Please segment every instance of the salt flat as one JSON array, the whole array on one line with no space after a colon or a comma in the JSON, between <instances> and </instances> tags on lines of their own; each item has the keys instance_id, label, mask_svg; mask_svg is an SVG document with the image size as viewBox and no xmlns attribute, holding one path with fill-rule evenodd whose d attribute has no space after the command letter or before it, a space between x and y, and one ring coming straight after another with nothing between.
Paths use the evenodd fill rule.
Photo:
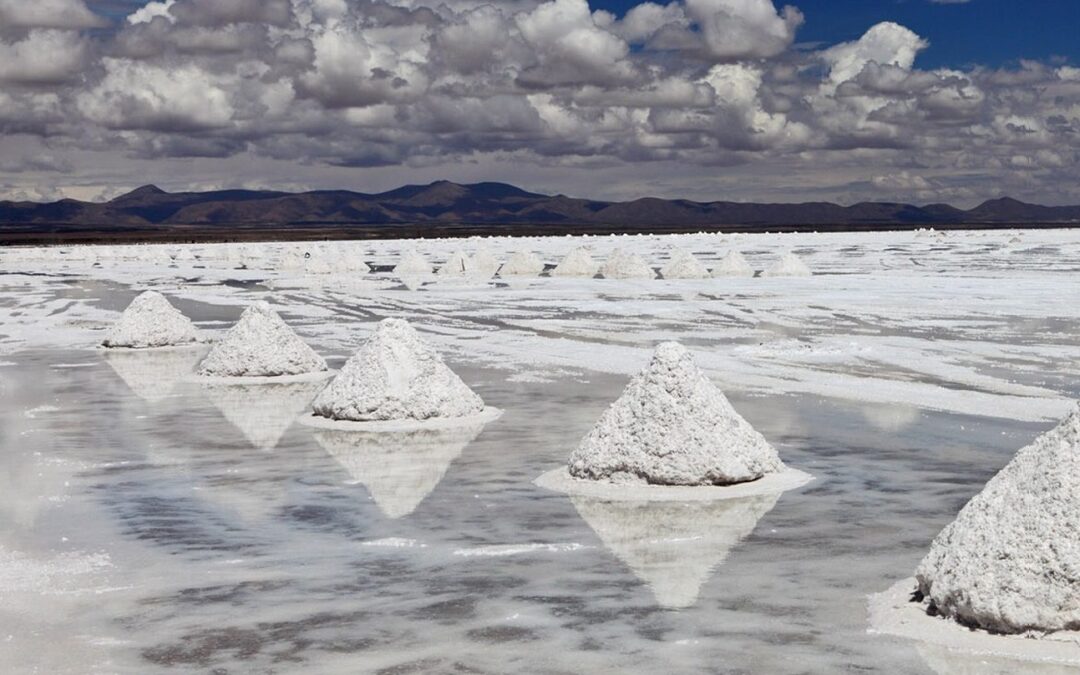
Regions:
<instances>
[{"instance_id":1,"label":"salt flat","mask_svg":"<svg viewBox=\"0 0 1080 675\"><path fill-rule=\"evenodd\" d=\"M50 650L40 672L149 672L174 666L194 670L330 672L474 669L483 672L815 671L957 672L973 663L866 632L866 597L911 574L933 536L1015 451L1065 413L1080 392L1080 230L986 232L555 238L129 247L91 251L0 250L0 636L0 663L17 673ZM328 450L308 427L287 424L313 393L304 388L222 394L184 380L190 364L175 355L114 363L95 346L128 302L146 288L163 292L210 337L219 336L251 302L267 299L306 342L338 368L383 317L405 317L489 404L507 411L470 440L400 437L375 447L336 440ZM818 478L770 505L745 504L737 537L668 536L693 529L667 507L652 514L581 504L531 485L535 477L561 463L659 342L677 339L789 464ZM816 276L685 280L547 278L398 278L388 271L413 247L437 267L456 252L488 249L503 262L520 249L536 252L549 268L582 243L599 262L618 247L662 268L674 247L690 250L708 268L736 249L759 271L793 250ZM364 457L413 449L430 470L362 471ZM731 518L723 509L693 513L694 523ZM641 533L641 522L657 522L653 539ZM661 597L677 587L678 603Z\"/></svg>"}]
</instances>

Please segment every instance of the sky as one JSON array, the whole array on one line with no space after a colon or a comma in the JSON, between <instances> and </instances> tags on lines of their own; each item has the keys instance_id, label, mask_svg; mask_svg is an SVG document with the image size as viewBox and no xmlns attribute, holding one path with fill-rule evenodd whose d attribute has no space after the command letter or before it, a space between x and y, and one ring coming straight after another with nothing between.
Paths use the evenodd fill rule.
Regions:
<instances>
[{"instance_id":1,"label":"sky","mask_svg":"<svg viewBox=\"0 0 1080 675\"><path fill-rule=\"evenodd\" d=\"M0 0L0 200L107 199L149 182L171 191L241 187L295 190L336 187L371 192L436 180L509 182L531 190L604 200L649 196L772 202L884 200L969 206L1004 195L1047 204L1080 204L1080 4L1074 0L797 0L678 0L668 4L627 0L214 0Z\"/></svg>"}]
</instances>

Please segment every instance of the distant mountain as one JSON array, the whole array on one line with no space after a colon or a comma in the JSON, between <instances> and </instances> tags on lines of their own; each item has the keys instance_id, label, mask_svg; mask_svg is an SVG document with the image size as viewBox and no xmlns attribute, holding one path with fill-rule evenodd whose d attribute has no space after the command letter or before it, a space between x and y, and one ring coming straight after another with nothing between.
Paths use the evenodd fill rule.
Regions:
<instances>
[{"instance_id":1,"label":"distant mountain","mask_svg":"<svg viewBox=\"0 0 1080 675\"><path fill-rule=\"evenodd\" d=\"M483 226L499 226L505 233L513 225L525 225L534 233L549 225L562 232L572 225L592 230L642 230L646 228L772 227L819 226L865 229L872 226L905 225L1080 223L1080 206L1046 207L1006 198L991 200L967 211L944 204L921 206L870 201L847 206L824 202L765 204L721 201L713 202L643 198L625 202L607 202L532 193L507 184L491 182L462 185L442 180L428 185L411 185L376 194L339 190L298 193L240 190L169 193L149 184L102 204L67 199L52 203L0 202L0 231L165 231L176 229L360 227L369 232L380 226Z\"/></svg>"}]
</instances>

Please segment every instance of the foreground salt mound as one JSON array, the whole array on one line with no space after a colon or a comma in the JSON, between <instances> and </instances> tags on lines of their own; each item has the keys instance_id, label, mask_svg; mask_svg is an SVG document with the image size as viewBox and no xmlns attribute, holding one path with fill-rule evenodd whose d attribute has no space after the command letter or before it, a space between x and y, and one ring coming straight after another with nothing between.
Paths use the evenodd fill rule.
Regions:
<instances>
[{"instance_id":1,"label":"foreground salt mound","mask_svg":"<svg viewBox=\"0 0 1080 675\"><path fill-rule=\"evenodd\" d=\"M612 553L626 564L638 578L647 583L659 605L671 609L685 608L696 604L702 586L709 578L713 570L725 560L732 549L752 532L760 519L774 507L781 492L749 497L710 501L686 502L616 501L571 495L571 499L579 514Z\"/></svg>"},{"instance_id":2,"label":"foreground salt mound","mask_svg":"<svg viewBox=\"0 0 1080 675\"><path fill-rule=\"evenodd\" d=\"M291 376L315 373L328 370L326 362L295 334L266 301L260 301L247 308L238 321L212 348L198 368L198 375L220 377L264 377Z\"/></svg>"},{"instance_id":3,"label":"foreground salt mound","mask_svg":"<svg viewBox=\"0 0 1080 675\"><path fill-rule=\"evenodd\" d=\"M468 275L471 268L471 263L467 255L462 251L457 251L449 258L443 266L438 269L437 274L441 276L449 276L462 277Z\"/></svg>"},{"instance_id":4,"label":"foreground salt mound","mask_svg":"<svg viewBox=\"0 0 1080 675\"><path fill-rule=\"evenodd\" d=\"M1080 431L1080 409L1076 410L1057 426L1020 451L934 540L929 552L916 571L918 590L937 613L967 625L1001 633L1080 629Z\"/></svg>"},{"instance_id":5,"label":"foreground salt mound","mask_svg":"<svg viewBox=\"0 0 1080 675\"><path fill-rule=\"evenodd\" d=\"M200 341L199 331L189 319L169 303L165 296L155 291L146 291L135 298L122 314L120 318L107 332L102 342L103 346L113 348L148 348L186 345Z\"/></svg>"},{"instance_id":6,"label":"foreground salt mound","mask_svg":"<svg viewBox=\"0 0 1080 675\"><path fill-rule=\"evenodd\" d=\"M592 277L596 275L598 266L586 248L582 247L578 247L571 251L556 267L551 273L552 276L565 277Z\"/></svg>"},{"instance_id":7,"label":"foreground salt mound","mask_svg":"<svg viewBox=\"0 0 1080 675\"><path fill-rule=\"evenodd\" d=\"M545 265L542 259L535 253L528 251L517 251L499 270L500 277L515 276L538 276L543 272Z\"/></svg>"},{"instance_id":8,"label":"foreground salt mound","mask_svg":"<svg viewBox=\"0 0 1080 675\"><path fill-rule=\"evenodd\" d=\"M738 251L732 250L725 255L712 270L712 277L752 277L754 274L754 270L744 256Z\"/></svg>"},{"instance_id":9,"label":"foreground salt mound","mask_svg":"<svg viewBox=\"0 0 1080 675\"><path fill-rule=\"evenodd\" d=\"M600 270L600 274L606 279L655 279L655 271L649 266L645 260L635 253L628 253L620 249L615 249Z\"/></svg>"},{"instance_id":10,"label":"foreground salt mound","mask_svg":"<svg viewBox=\"0 0 1080 675\"><path fill-rule=\"evenodd\" d=\"M794 253L788 252L781 256L780 260L773 266L764 272L764 276L775 277L808 277L813 275L808 266Z\"/></svg>"},{"instance_id":11,"label":"foreground salt mound","mask_svg":"<svg viewBox=\"0 0 1080 675\"><path fill-rule=\"evenodd\" d=\"M676 249L672 254L668 263L661 268L661 276L665 279L704 279L710 276L709 272L692 253L683 249Z\"/></svg>"},{"instance_id":12,"label":"foreground salt mound","mask_svg":"<svg viewBox=\"0 0 1080 675\"><path fill-rule=\"evenodd\" d=\"M364 422L399 420L420 421L436 418L462 418L480 414L485 410L484 403L443 361L440 355L422 340L417 332L404 320L391 318L381 321L373 334L347 362L332 382L321 392L312 405L315 415L337 421Z\"/></svg>"},{"instance_id":13,"label":"foreground salt mound","mask_svg":"<svg viewBox=\"0 0 1080 675\"><path fill-rule=\"evenodd\" d=\"M432 273L433 269L426 259L415 250L410 250L404 255L399 263L394 267L393 272L399 276L417 276L428 275Z\"/></svg>"},{"instance_id":14,"label":"foreground salt mound","mask_svg":"<svg viewBox=\"0 0 1080 675\"><path fill-rule=\"evenodd\" d=\"M316 440L330 456L334 458L349 475L352 480L365 486L381 511L389 518L399 518L409 514L431 493L442 479L450 465L479 434L485 425L482 421L450 429L429 429L404 432L364 432L317 429L314 433Z\"/></svg>"},{"instance_id":15,"label":"foreground salt mound","mask_svg":"<svg viewBox=\"0 0 1080 675\"><path fill-rule=\"evenodd\" d=\"M569 473L576 478L623 484L644 484L677 486L728 485L754 480L784 468L776 452L761 434L736 412L724 395L695 365L689 352L677 342L667 342L656 349L648 366L633 378L622 395L605 413L569 459Z\"/></svg>"}]
</instances>

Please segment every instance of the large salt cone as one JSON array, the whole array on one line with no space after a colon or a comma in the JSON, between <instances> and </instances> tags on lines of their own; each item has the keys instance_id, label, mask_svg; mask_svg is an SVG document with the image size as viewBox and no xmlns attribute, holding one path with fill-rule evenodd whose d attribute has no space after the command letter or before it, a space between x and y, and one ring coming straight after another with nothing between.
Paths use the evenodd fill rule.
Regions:
<instances>
[{"instance_id":1,"label":"large salt cone","mask_svg":"<svg viewBox=\"0 0 1080 675\"><path fill-rule=\"evenodd\" d=\"M940 614L966 624L1001 633L1080 629L1080 408L1019 452L960 512L955 520L940 532L916 572L919 592Z\"/></svg>"},{"instance_id":2,"label":"large salt cone","mask_svg":"<svg viewBox=\"0 0 1080 675\"><path fill-rule=\"evenodd\" d=\"M394 267L393 272L398 276L419 276L428 275L433 272L433 268L424 257L414 250L410 250L404 255L399 263Z\"/></svg>"},{"instance_id":3,"label":"large salt cone","mask_svg":"<svg viewBox=\"0 0 1080 675\"><path fill-rule=\"evenodd\" d=\"M649 585L658 604L663 607L675 609L689 607L696 603L702 586L735 546L752 532L761 518L772 509L781 494L777 493L734 499L688 502L611 501L571 495L576 509L610 551L631 569L636 576Z\"/></svg>"},{"instance_id":4,"label":"large salt cone","mask_svg":"<svg viewBox=\"0 0 1080 675\"><path fill-rule=\"evenodd\" d=\"M364 485L382 512L390 518L399 518L409 514L434 490L452 463L483 429L484 423L479 423L444 429L423 430L408 432L368 432L325 430L321 429L314 432L317 442L341 465L354 481Z\"/></svg>"},{"instance_id":5,"label":"large salt cone","mask_svg":"<svg viewBox=\"0 0 1080 675\"><path fill-rule=\"evenodd\" d=\"M634 253L628 253L616 248L611 254L600 270L600 274L606 279L655 279L655 271L638 255Z\"/></svg>"},{"instance_id":6,"label":"large salt cone","mask_svg":"<svg viewBox=\"0 0 1080 675\"><path fill-rule=\"evenodd\" d=\"M327 363L298 337L273 309L263 300L246 309L236 324L215 344L200 365L198 375L221 377L264 377L297 375L327 371Z\"/></svg>"},{"instance_id":7,"label":"large salt cone","mask_svg":"<svg viewBox=\"0 0 1080 675\"><path fill-rule=\"evenodd\" d=\"M773 266L765 271L762 275L770 277L810 277L812 273L808 266L794 253L788 252L781 256L780 260Z\"/></svg>"},{"instance_id":8,"label":"large salt cone","mask_svg":"<svg viewBox=\"0 0 1080 675\"><path fill-rule=\"evenodd\" d=\"M302 414L323 385L323 382L296 382L253 384L233 384L221 382L209 382L201 384L208 398L230 423L235 426L253 447L267 452L275 448L284 434L296 419Z\"/></svg>"},{"instance_id":9,"label":"large salt cone","mask_svg":"<svg viewBox=\"0 0 1080 675\"><path fill-rule=\"evenodd\" d=\"M480 278L492 278L500 268L500 262L488 248L481 248L468 260L468 275Z\"/></svg>"},{"instance_id":10,"label":"large salt cone","mask_svg":"<svg viewBox=\"0 0 1080 675\"><path fill-rule=\"evenodd\" d=\"M396 420L420 421L436 418L461 418L480 414L484 409L484 403L443 361L440 355L422 340L415 330L402 319L385 319L378 324L374 333L346 363L332 382L321 392L312 405L315 414L332 420L361 422Z\"/></svg>"},{"instance_id":11,"label":"large salt cone","mask_svg":"<svg viewBox=\"0 0 1080 675\"><path fill-rule=\"evenodd\" d=\"M583 247L578 247L568 253L565 258L561 261L551 273L552 276L563 277L585 277L590 278L595 276L598 270L598 265L593 259L588 250Z\"/></svg>"},{"instance_id":12,"label":"large salt cone","mask_svg":"<svg viewBox=\"0 0 1080 675\"><path fill-rule=\"evenodd\" d=\"M617 483L665 485L727 485L755 480L784 468L776 452L763 436L735 411L722 392L697 368L689 352L678 343L668 342L657 347L648 366L633 378L621 396L604 414L569 459L569 472L573 477Z\"/></svg>"},{"instance_id":13,"label":"large salt cone","mask_svg":"<svg viewBox=\"0 0 1080 675\"><path fill-rule=\"evenodd\" d=\"M456 277L463 277L469 274L471 267L471 262L466 254L461 251L456 251L436 273L441 276Z\"/></svg>"},{"instance_id":14,"label":"large salt cone","mask_svg":"<svg viewBox=\"0 0 1080 675\"><path fill-rule=\"evenodd\" d=\"M135 395L150 403L156 403L170 397L178 384L190 375L203 354L199 348L168 350L110 350L105 352L105 360Z\"/></svg>"},{"instance_id":15,"label":"large salt cone","mask_svg":"<svg viewBox=\"0 0 1080 675\"><path fill-rule=\"evenodd\" d=\"M712 271L712 277L752 277L754 274L754 270L743 255L738 251L732 250L727 253L717 264Z\"/></svg>"},{"instance_id":16,"label":"large salt cone","mask_svg":"<svg viewBox=\"0 0 1080 675\"><path fill-rule=\"evenodd\" d=\"M669 262L661 268L661 274L664 279L704 279L710 276L708 269L691 253L683 249L673 251Z\"/></svg>"},{"instance_id":17,"label":"large salt cone","mask_svg":"<svg viewBox=\"0 0 1080 675\"><path fill-rule=\"evenodd\" d=\"M544 270L545 265L542 259L534 253L529 251L517 251L499 270L500 277L517 276L537 276Z\"/></svg>"},{"instance_id":18,"label":"large salt cone","mask_svg":"<svg viewBox=\"0 0 1080 675\"><path fill-rule=\"evenodd\" d=\"M193 323L178 310L161 294L155 291L145 291L134 299L124 311L119 319L107 332L102 342L104 347L147 348L187 345L200 341L200 333Z\"/></svg>"}]
</instances>

